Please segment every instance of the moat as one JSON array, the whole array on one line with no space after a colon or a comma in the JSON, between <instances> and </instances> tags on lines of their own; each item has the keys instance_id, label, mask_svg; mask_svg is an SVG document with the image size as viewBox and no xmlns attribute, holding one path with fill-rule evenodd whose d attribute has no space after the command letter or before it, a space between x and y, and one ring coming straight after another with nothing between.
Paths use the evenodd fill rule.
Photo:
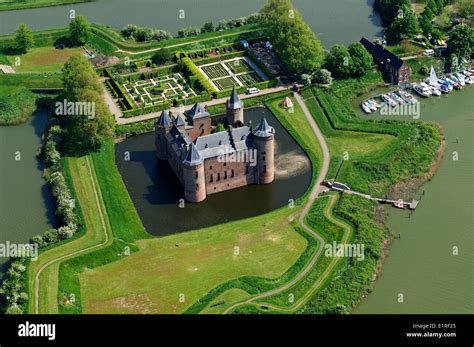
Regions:
<instances>
[{"instance_id":1,"label":"moat","mask_svg":"<svg viewBox=\"0 0 474 347\"><path fill-rule=\"evenodd\" d=\"M264 116L275 129L276 134L275 159L275 181L267 185L253 185L219 193L208 196L206 200L200 203L185 203L184 208L180 207L179 202L184 196L183 189L170 166L165 162L158 162L155 155L154 134L150 133L129 138L117 144L115 148L117 166L145 227L152 234L161 236L183 231L195 229L263 214L287 204L291 198L295 200L306 192L311 180L311 172L310 161L296 142L287 132L269 110L263 107L245 110L245 120L257 124ZM129 160L124 159L129 152Z\"/></svg>"}]
</instances>

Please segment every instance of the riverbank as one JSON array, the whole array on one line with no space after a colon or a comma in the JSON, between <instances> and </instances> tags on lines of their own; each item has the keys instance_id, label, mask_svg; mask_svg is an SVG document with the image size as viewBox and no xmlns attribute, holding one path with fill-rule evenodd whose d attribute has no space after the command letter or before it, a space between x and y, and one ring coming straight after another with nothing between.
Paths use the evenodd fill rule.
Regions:
<instances>
[{"instance_id":1,"label":"riverbank","mask_svg":"<svg viewBox=\"0 0 474 347\"><path fill-rule=\"evenodd\" d=\"M14 1L9 1L0 3L0 11L22 10L27 9L32 9L36 8L58 6L67 5L88 2L95 1L93 0L37 0L29 1L31 0L21 1L21 2L17 1L13 2Z\"/></svg>"}]
</instances>

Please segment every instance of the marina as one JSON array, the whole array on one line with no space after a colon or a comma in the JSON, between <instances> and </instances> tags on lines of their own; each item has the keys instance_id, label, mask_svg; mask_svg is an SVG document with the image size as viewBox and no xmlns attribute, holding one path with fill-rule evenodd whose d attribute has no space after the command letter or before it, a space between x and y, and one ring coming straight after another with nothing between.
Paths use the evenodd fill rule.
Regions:
<instances>
[{"instance_id":1,"label":"marina","mask_svg":"<svg viewBox=\"0 0 474 347\"><path fill-rule=\"evenodd\" d=\"M433 66L431 66L430 76L425 81L418 83L405 84L396 89L382 94L376 95L362 102L361 107L364 113L368 114L376 111L385 105L393 108L400 105L408 104L413 105L419 102L413 94L423 98L428 98L434 96L440 96L443 94L449 94L453 89L457 90L461 90L465 87L473 84L474 72L474 68L466 69L460 72L453 73L440 78L437 77ZM381 104L376 100L381 100Z\"/></svg>"}]
</instances>

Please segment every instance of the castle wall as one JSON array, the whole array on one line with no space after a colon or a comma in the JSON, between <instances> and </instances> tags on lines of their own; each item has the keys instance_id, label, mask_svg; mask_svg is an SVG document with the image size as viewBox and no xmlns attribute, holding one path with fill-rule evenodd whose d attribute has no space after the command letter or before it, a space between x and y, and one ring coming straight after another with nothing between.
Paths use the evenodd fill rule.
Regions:
<instances>
[{"instance_id":1,"label":"castle wall","mask_svg":"<svg viewBox=\"0 0 474 347\"><path fill-rule=\"evenodd\" d=\"M166 135L168 131L166 128L159 127L155 127L155 136L156 154L157 158L161 160L167 160L168 158L168 142L166 138Z\"/></svg>"},{"instance_id":2,"label":"castle wall","mask_svg":"<svg viewBox=\"0 0 474 347\"><path fill-rule=\"evenodd\" d=\"M236 188L256 183L257 174L257 166L250 166L250 164L245 162L227 162L229 163L220 162L217 157L215 158L206 159L204 163L205 169L206 190L208 195Z\"/></svg>"},{"instance_id":3,"label":"castle wall","mask_svg":"<svg viewBox=\"0 0 474 347\"><path fill-rule=\"evenodd\" d=\"M201 136L207 135L211 133L211 118L209 117L204 117L206 118L196 119L193 122L193 128L185 130L192 142L196 139Z\"/></svg>"}]
</instances>

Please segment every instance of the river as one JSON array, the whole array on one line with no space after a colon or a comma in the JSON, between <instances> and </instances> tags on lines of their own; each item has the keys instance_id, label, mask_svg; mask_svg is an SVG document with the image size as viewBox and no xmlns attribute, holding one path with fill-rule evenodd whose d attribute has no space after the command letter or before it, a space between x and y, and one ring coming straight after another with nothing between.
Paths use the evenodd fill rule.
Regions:
<instances>
[{"instance_id":1,"label":"river","mask_svg":"<svg viewBox=\"0 0 474 347\"><path fill-rule=\"evenodd\" d=\"M54 7L12 11L0 11L0 34L10 34L16 29L19 23L26 23L35 30L65 27L69 22L69 12L72 8L79 14L86 16L89 21L109 25L119 29L130 23L155 28L164 29L176 34L179 29L190 26L202 26L204 22L209 21L216 23L220 20L246 16L257 11L265 4L266 0L116 0L99 0L93 2ZM381 20L372 10L373 0L293 0L294 5L299 9L305 19L327 48L336 43L348 44L360 40L361 36L372 38L381 34ZM184 10L184 18L179 17L179 10Z\"/></svg>"},{"instance_id":2,"label":"river","mask_svg":"<svg viewBox=\"0 0 474 347\"><path fill-rule=\"evenodd\" d=\"M447 149L438 171L431 181L422 186L415 198L421 197L421 201L416 210L409 218L409 212L390 208L388 223L392 232L401 238L393 240L380 277L375 281L373 291L353 313L474 313L473 274L474 236L473 231L473 186L472 179L474 175L473 146L474 116L474 86L470 86L461 91L454 91L449 95L422 100L421 113L421 121L435 121L443 126L447 143ZM403 303L398 302L398 294L403 294ZM455 251L454 247L458 247L458 255L453 255Z\"/></svg>"}]
</instances>

